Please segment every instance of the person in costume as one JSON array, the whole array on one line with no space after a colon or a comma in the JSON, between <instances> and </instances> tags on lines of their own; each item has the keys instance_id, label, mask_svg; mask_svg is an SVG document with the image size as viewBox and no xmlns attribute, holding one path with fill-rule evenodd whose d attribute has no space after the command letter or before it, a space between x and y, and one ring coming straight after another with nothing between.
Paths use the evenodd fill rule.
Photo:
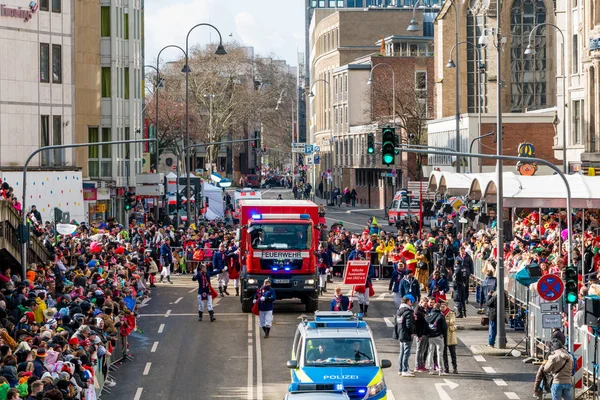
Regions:
<instances>
[{"instance_id":1,"label":"person in costume","mask_svg":"<svg viewBox=\"0 0 600 400\"><path fill-rule=\"evenodd\" d=\"M200 263L192 280L198 282L198 321L202 321L205 304L210 316L211 323L215 320L212 301L214 289L212 287L210 281L210 276L219 273L215 271L208 274L205 263Z\"/></svg>"},{"instance_id":2,"label":"person in costume","mask_svg":"<svg viewBox=\"0 0 600 400\"><path fill-rule=\"evenodd\" d=\"M229 277L228 268L225 261L226 255L225 248L225 244L220 244L217 251L213 254L213 271L216 271L218 274L218 282L219 292L222 298L225 294L229 296L229 294L227 291L227 285L229 281Z\"/></svg>"},{"instance_id":3,"label":"person in costume","mask_svg":"<svg viewBox=\"0 0 600 400\"><path fill-rule=\"evenodd\" d=\"M416 272L416 266L417 262L416 255L416 250L413 244L408 241L404 246L401 254L405 261L407 269L411 271L414 275Z\"/></svg>"},{"instance_id":4,"label":"person in costume","mask_svg":"<svg viewBox=\"0 0 600 400\"><path fill-rule=\"evenodd\" d=\"M334 298L330 302L330 311L348 311L350 303L349 298L341 293L343 292L340 287L335 287L335 294Z\"/></svg>"},{"instance_id":5,"label":"person in costume","mask_svg":"<svg viewBox=\"0 0 600 400\"><path fill-rule=\"evenodd\" d=\"M276 299L276 295L274 290L271 286L271 281L267 278L264 282L263 286L256 292L255 296L254 303L258 303L259 313L259 325L263 330L265 334L265 338L269 337L273 319L273 304Z\"/></svg>"},{"instance_id":6,"label":"person in costume","mask_svg":"<svg viewBox=\"0 0 600 400\"><path fill-rule=\"evenodd\" d=\"M368 308L370 302L369 299L371 297L375 294L371 280L375 275L373 264L369 263L367 278L365 285L355 285L354 290L357 294L360 312L367 316ZM359 253L358 260L365 260L364 255Z\"/></svg>"},{"instance_id":7,"label":"person in costume","mask_svg":"<svg viewBox=\"0 0 600 400\"><path fill-rule=\"evenodd\" d=\"M236 243L232 243L229 247L227 253L229 264L229 279L233 281L233 283L235 290L236 296L239 296L240 269L239 254L239 248Z\"/></svg>"}]
</instances>

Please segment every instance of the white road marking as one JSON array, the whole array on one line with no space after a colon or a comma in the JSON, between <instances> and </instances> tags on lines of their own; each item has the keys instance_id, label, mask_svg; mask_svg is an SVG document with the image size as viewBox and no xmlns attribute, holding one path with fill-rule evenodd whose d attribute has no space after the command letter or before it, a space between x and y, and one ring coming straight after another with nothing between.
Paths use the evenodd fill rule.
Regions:
<instances>
[{"instance_id":1,"label":"white road marking","mask_svg":"<svg viewBox=\"0 0 600 400\"><path fill-rule=\"evenodd\" d=\"M170 315L172 310L167 310L166 315L165 313L165 318L169 317L169 315Z\"/></svg>"},{"instance_id":2,"label":"white road marking","mask_svg":"<svg viewBox=\"0 0 600 400\"><path fill-rule=\"evenodd\" d=\"M326 218L334 223L338 221L340 221L344 223L344 225L349 224L347 225L352 225L357 226L363 228L366 226L366 222L365 224L359 224L344 220L336 218L332 218L326 217Z\"/></svg>"},{"instance_id":3,"label":"white road marking","mask_svg":"<svg viewBox=\"0 0 600 400\"><path fill-rule=\"evenodd\" d=\"M252 345L248 345L248 349L247 382L247 400L253 400L253 349ZM247 316L248 320L248 331L251 336L252 332L252 313Z\"/></svg>"},{"instance_id":4,"label":"white road marking","mask_svg":"<svg viewBox=\"0 0 600 400\"><path fill-rule=\"evenodd\" d=\"M141 388L137 388L136 395L135 393L134 400L140 400L143 390L143 388L139 387Z\"/></svg>"},{"instance_id":5,"label":"white road marking","mask_svg":"<svg viewBox=\"0 0 600 400\"><path fill-rule=\"evenodd\" d=\"M160 324L158 331L159 334L163 333L165 326L165 324Z\"/></svg>"},{"instance_id":6,"label":"white road marking","mask_svg":"<svg viewBox=\"0 0 600 400\"><path fill-rule=\"evenodd\" d=\"M151 350L152 353L156 352L157 348L159 344L159 342L157 341L155 342L154 342L152 347Z\"/></svg>"},{"instance_id":7,"label":"white road marking","mask_svg":"<svg viewBox=\"0 0 600 400\"><path fill-rule=\"evenodd\" d=\"M196 290L198 289L194 288L192 289L187 293L193 293L194 291L198 291Z\"/></svg>"},{"instance_id":8,"label":"white road marking","mask_svg":"<svg viewBox=\"0 0 600 400\"><path fill-rule=\"evenodd\" d=\"M144 375L148 375L151 367L152 362L151 364L151 362L147 362L144 369L143 374Z\"/></svg>"},{"instance_id":9,"label":"white road marking","mask_svg":"<svg viewBox=\"0 0 600 400\"><path fill-rule=\"evenodd\" d=\"M178 304L183 298L184 297L179 297L174 303L174 304Z\"/></svg>"},{"instance_id":10,"label":"white road marking","mask_svg":"<svg viewBox=\"0 0 600 400\"><path fill-rule=\"evenodd\" d=\"M515 393L513 392L505 392L505 396L506 395L508 399L513 400L517 400L521 398Z\"/></svg>"},{"instance_id":11,"label":"white road marking","mask_svg":"<svg viewBox=\"0 0 600 400\"><path fill-rule=\"evenodd\" d=\"M485 372L489 374L494 374L497 372L492 368L494 367L482 367Z\"/></svg>"},{"instance_id":12,"label":"white road marking","mask_svg":"<svg viewBox=\"0 0 600 400\"><path fill-rule=\"evenodd\" d=\"M494 383L498 386L508 386L506 382L502 379L493 379Z\"/></svg>"},{"instance_id":13,"label":"white road marking","mask_svg":"<svg viewBox=\"0 0 600 400\"><path fill-rule=\"evenodd\" d=\"M384 299L386 295L386 293L384 293L380 295L376 298L379 300L384 300Z\"/></svg>"},{"instance_id":14,"label":"white road marking","mask_svg":"<svg viewBox=\"0 0 600 400\"><path fill-rule=\"evenodd\" d=\"M388 400L396 400L395 397L390 389L388 388L387 392L387 396Z\"/></svg>"},{"instance_id":15,"label":"white road marking","mask_svg":"<svg viewBox=\"0 0 600 400\"><path fill-rule=\"evenodd\" d=\"M198 316L198 314L196 313L172 313L168 315L170 317L179 317L194 316ZM241 312L239 313L222 313L216 314L214 315L227 316L237 316L235 317L243 316L247 316L247 313L243 313ZM140 314L139 317L163 317L163 318L167 316L165 313L160 313L162 314ZM213 307L215 306L213 303Z\"/></svg>"},{"instance_id":16,"label":"white road marking","mask_svg":"<svg viewBox=\"0 0 600 400\"><path fill-rule=\"evenodd\" d=\"M387 327L390 328L392 328L394 326L392 321L388 318L386 318L388 317L384 318L384 322L385 322Z\"/></svg>"},{"instance_id":17,"label":"white road marking","mask_svg":"<svg viewBox=\"0 0 600 400\"><path fill-rule=\"evenodd\" d=\"M485 358L481 355L474 355L475 360L478 362L486 362Z\"/></svg>"},{"instance_id":18,"label":"white road marking","mask_svg":"<svg viewBox=\"0 0 600 400\"><path fill-rule=\"evenodd\" d=\"M256 363L257 373L256 371L257 379L257 400L263 400L263 386L262 377L263 373L262 366L262 356L260 334L261 329L259 326L259 318L255 317L256 323L255 348L256 346Z\"/></svg>"}]
</instances>

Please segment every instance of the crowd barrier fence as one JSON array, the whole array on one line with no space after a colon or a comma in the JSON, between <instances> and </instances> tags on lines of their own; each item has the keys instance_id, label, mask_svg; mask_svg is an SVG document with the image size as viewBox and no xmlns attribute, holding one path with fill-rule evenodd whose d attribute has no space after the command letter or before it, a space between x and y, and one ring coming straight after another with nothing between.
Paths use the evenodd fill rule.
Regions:
<instances>
[{"instance_id":1,"label":"crowd barrier fence","mask_svg":"<svg viewBox=\"0 0 600 400\"><path fill-rule=\"evenodd\" d=\"M529 342L530 356L537 358L543 358L548 349L545 343L552 340L552 329L544 329L542 322L542 315L540 303L540 298L537 291L518 283L511 274L506 274L505 279L505 288L507 297L510 303L516 308L520 308L527 311L528 337ZM600 361L600 352L595 348L600 346L600 341L596 347L594 342L600 340L598 336L589 331L587 325L575 329L574 343L578 343L582 345L582 368L584 369L587 380L588 386L590 386L594 371L596 369L594 361ZM474 259L475 278L479 283L485 278L485 274L482 269L484 262L480 259ZM596 350L596 358L593 356Z\"/></svg>"}]
</instances>

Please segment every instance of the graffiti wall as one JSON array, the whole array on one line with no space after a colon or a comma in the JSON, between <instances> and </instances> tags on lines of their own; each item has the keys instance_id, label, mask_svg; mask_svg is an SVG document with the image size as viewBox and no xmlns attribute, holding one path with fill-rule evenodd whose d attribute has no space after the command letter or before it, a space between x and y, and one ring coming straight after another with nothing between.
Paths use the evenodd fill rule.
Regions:
<instances>
[{"instance_id":1,"label":"graffiti wall","mask_svg":"<svg viewBox=\"0 0 600 400\"><path fill-rule=\"evenodd\" d=\"M56 206L64 212L70 212L70 219L79 222L86 220L85 219L82 184L82 175L81 171L67 171L63 172L49 171L33 171L27 173L27 211L34 204L41 214L44 221L52 221L54 217L53 211ZM22 202L22 172L0 172L3 182L7 182L10 186L14 188L14 192L18 199Z\"/></svg>"}]
</instances>

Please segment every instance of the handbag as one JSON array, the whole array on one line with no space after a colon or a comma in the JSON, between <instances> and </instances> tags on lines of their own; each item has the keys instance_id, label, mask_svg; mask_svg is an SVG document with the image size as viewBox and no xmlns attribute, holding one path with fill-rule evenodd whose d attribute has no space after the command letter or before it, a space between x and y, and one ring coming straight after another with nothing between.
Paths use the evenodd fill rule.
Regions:
<instances>
[{"instance_id":1,"label":"handbag","mask_svg":"<svg viewBox=\"0 0 600 400\"><path fill-rule=\"evenodd\" d=\"M253 314L258 316L259 314L259 307L258 300L257 302L253 304L252 310L251 310Z\"/></svg>"},{"instance_id":2,"label":"handbag","mask_svg":"<svg viewBox=\"0 0 600 400\"><path fill-rule=\"evenodd\" d=\"M481 325L484 326L488 326L489 324L489 320L490 320L488 316L482 316L481 319Z\"/></svg>"}]
</instances>

